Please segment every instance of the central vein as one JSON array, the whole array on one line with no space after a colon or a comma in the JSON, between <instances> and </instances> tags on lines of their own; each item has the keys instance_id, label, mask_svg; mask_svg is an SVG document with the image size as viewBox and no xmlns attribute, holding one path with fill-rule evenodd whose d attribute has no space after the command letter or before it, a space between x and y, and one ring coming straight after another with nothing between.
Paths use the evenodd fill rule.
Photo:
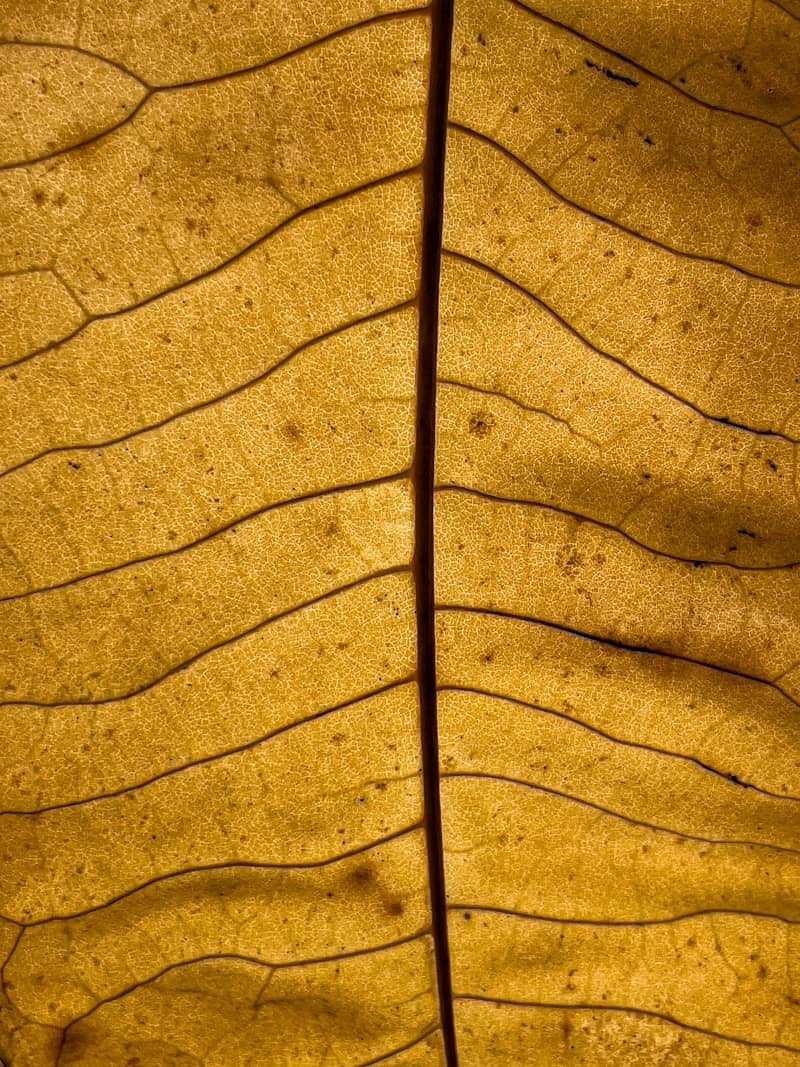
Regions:
<instances>
[{"instance_id":1,"label":"central vein","mask_svg":"<svg viewBox=\"0 0 800 1067\"><path fill-rule=\"evenodd\" d=\"M431 0L431 45L425 150L423 164L423 202L421 266L418 311L419 318L417 380L416 437L413 471L415 518L414 569L417 629L417 675L420 705L425 830L428 862L429 892L441 1030L447 1067L457 1067L442 839L439 770L434 599L434 526L433 505L440 266L444 201L444 174L453 9L453 0Z\"/></svg>"}]
</instances>

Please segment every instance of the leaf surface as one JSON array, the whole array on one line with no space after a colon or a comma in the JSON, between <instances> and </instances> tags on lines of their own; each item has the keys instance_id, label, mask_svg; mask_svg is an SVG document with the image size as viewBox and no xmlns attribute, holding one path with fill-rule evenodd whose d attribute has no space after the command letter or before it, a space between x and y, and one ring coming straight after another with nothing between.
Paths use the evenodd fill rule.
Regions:
<instances>
[{"instance_id":1,"label":"leaf surface","mask_svg":"<svg viewBox=\"0 0 800 1067\"><path fill-rule=\"evenodd\" d=\"M797 478L800 382L800 31L793 1L582 4L564 0L458 0L421 9L410 0L106 4L10 2L0 16L0 218L0 630L3 739L0 781L0 1056L8 1067L304 1067L513 1067L524 1064L786 1067L800 1062L800 756L800 531Z\"/></svg>"}]
</instances>

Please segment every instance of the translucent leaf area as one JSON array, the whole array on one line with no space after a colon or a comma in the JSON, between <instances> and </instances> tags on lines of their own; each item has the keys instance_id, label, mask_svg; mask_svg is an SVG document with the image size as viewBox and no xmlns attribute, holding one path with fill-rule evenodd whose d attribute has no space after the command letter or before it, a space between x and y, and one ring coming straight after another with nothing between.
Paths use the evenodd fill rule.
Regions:
<instances>
[{"instance_id":1,"label":"translucent leaf area","mask_svg":"<svg viewBox=\"0 0 800 1067\"><path fill-rule=\"evenodd\" d=\"M6 0L0 10L0 1059L11 1067L800 1067L800 5L797 0L454 0L416 8L411 0Z\"/></svg>"}]
</instances>

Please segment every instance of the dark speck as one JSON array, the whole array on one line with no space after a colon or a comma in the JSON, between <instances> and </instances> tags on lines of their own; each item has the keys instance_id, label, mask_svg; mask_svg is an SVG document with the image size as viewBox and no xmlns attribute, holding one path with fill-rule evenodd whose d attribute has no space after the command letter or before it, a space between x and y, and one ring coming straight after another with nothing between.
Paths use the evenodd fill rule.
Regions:
<instances>
[{"instance_id":1,"label":"dark speck","mask_svg":"<svg viewBox=\"0 0 800 1067\"><path fill-rule=\"evenodd\" d=\"M604 74L606 78L616 81L631 87L637 87L639 82L631 78L613 71L607 67L597 64L585 57L584 62L585 67Z\"/></svg>"}]
</instances>

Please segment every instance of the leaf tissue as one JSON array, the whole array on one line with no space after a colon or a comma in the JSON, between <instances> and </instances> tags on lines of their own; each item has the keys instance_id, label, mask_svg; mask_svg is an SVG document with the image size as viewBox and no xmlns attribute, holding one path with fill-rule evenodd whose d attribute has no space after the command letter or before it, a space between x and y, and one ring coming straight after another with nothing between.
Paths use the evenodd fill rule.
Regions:
<instances>
[{"instance_id":1,"label":"leaf tissue","mask_svg":"<svg viewBox=\"0 0 800 1067\"><path fill-rule=\"evenodd\" d=\"M13 1067L800 1067L800 3L796 0L434 0L428 8L409 0L5 0L0 20L0 1059Z\"/></svg>"}]
</instances>

